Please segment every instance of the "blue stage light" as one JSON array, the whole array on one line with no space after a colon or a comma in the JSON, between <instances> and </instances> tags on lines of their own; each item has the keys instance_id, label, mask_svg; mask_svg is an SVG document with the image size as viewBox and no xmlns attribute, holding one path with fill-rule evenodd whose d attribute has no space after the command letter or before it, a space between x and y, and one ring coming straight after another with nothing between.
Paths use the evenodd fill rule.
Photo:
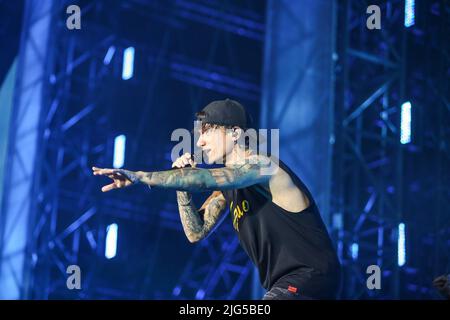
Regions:
<instances>
[{"instance_id":1,"label":"blue stage light","mask_svg":"<svg viewBox=\"0 0 450 320\"><path fill-rule=\"evenodd\" d=\"M174 296L179 296L181 292L181 288L180 286L176 286L173 290L173 292L172 292Z\"/></svg>"},{"instance_id":2,"label":"blue stage light","mask_svg":"<svg viewBox=\"0 0 450 320\"><path fill-rule=\"evenodd\" d=\"M399 265L401 267L405 265L406 259L406 241L405 224L401 222L398 226L398 267Z\"/></svg>"},{"instance_id":3,"label":"blue stage light","mask_svg":"<svg viewBox=\"0 0 450 320\"><path fill-rule=\"evenodd\" d=\"M404 22L404 24L405 27L410 27L414 25L415 23L415 1L413 0L405 0Z\"/></svg>"},{"instance_id":4,"label":"blue stage light","mask_svg":"<svg viewBox=\"0 0 450 320\"><path fill-rule=\"evenodd\" d=\"M126 136L124 135L118 135L114 140L114 150L113 167L116 168L122 168L124 164L125 158L125 154Z\"/></svg>"},{"instance_id":5,"label":"blue stage light","mask_svg":"<svg viewBox=\"0 0 450 320\"><path fill-rule=\"evenodd\" d=\"M118 226L116 223L112 223L114 224L111 224L107 227L106 236L105 252L105 256L107 259L111 259L115 257L117 252L117 246L118 230Z\"/></svg>"},{"instance_id":6,"label":"blue stage light","mask_svg":"<svg viewBox=\"0 0 450 320\"><path fill-rule=\"evenodd\" d=\"M358 243L352 243L351 248L351 256L353 260L356 260L358 257L359 251L359 247Z\"/></svg>"},{"instance_id":7,"label":"blue stage light","mask_svg":"<svg viewBox=\"0 0 450 320\"><path fill-rule=\"evenodd\" d=\"M401 109L401 114L400 135L400 141L402 144L406 144L411 142L411 104L410 102L406 102L402 104Z\"/></svg>"},{"instance_id":8,"label":"blue stage light","mask_svg":"<svg viewBox=\"0 0 450 320\"><path fill-rule=\"evenodd\" d=\"M104 58L103 62L105 65L109 65L113 57L116 50L117 49L113 46L110 46Z\"/></svg>"},{"instance_id":9,"label":"blue stage light","mask_svg":"<svg viewBox=\"0 0 450 320\"><path fill-rule=\"evenodd\" d=\"M135 48L133 47L129 47L124 50L123 59L122 80L127 80L133 77L134 69L134 62Z\"/></svg>"},{"instance_id":10,"label":"blue stage light","mask_svg":"<svg viewBox=\"0 0 450 320\"><path fill-rule=\"evenodd\" d=\"M205 291L201 289L199 289L196 294L196 299L199 300L203 300L205 295Z\"/></svg>"}]
</instances>

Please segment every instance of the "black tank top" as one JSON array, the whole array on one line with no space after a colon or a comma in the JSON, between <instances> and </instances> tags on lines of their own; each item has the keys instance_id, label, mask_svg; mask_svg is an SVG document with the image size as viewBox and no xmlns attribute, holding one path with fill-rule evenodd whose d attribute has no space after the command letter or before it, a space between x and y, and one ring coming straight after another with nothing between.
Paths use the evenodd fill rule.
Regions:
<instances>
[{"instance_id":1,"label":"black tank top","mask_svg":"<svg viewBox=\"0 0 450 320\"><path fill-rule=\"evenodd\" d=\"M289 212L272 202L270 192L262 185L253 185L246 188L222 191L229 207L234 229L236 230L241 245L258 269L261 283L264 288L268 289L275 285L279 287L295 286L305 295L317 298L331 299L335 297L339 283L340 265L335 251L314 199L305 185L286 165L279 161L279 165L291 178L294 183L308 198L310 203L309 207L298 213Z\"/></svg>"}]
</instances>

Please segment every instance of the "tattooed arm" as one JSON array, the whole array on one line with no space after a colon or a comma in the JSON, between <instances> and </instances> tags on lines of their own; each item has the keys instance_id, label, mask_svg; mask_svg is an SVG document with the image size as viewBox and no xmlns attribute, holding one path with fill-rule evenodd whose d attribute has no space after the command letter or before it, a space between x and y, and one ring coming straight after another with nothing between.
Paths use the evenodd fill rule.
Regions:
<instances>
[{"instance_id":1,"label":"tattooed arm","mask_svg":"<svg viewBox=\"0 0 450 320\"><path fill-rule=\"evenodd\" d=\"M192 243L196 242L206 237L211 232L218 221L221 214L224 210L226 206L226 201L222 193L218 191L213 192L209 198L205 201L200 210L197 210L192 202L192 197L188 192L182 191L177 191L177 198L180 217L184 231L189 241ZM203 220L200 215L203 210Z\"/></svg>"},{"instance_id":2,"label":"tattooed arm","mask_svg":"<svg viewBox=\"0 0 450 320\"><path fill-rule=\"evenodd\" d=\"M167 171L152 172L132 171L121 169L105 169L93 168L95 175L106 175L113 179L114 183L103 187L102 191L108 191L116 188L120 188L139 183L146 184L152 187L158 187L183 191L198 192L224 190L247 187L251 185L269 181L271 176L267 174L262 174L262 169L265 165L259 157L242 165L231 167L226 167L214 169L202 169L190 167L186 167Z\"/></svg>"},{"instance_id":3,"label":"tattooed arm","mask_svg":"<svg viewBox=\"0 0 450 320\"><path fill-rule=\"evenodd\" d=\"M255 164L247 164L236 167L228 167L213 169L203 169L187 167L169 171L153 172L142 172L139 176L139 182L146 184L152 187L158 187L172 189L195 192L199 192L221 190L225 190L244 187L265 181L268 176L262 176L259 171L259 166Z\"/></svg>"}]
</instances>

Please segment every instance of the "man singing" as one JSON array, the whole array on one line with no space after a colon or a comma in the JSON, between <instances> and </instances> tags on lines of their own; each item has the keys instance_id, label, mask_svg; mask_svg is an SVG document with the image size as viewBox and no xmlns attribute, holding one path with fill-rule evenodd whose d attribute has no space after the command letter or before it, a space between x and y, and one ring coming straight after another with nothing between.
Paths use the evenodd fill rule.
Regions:
<instances>
[{"instance_id":1,"label":"man singing","mask_svg":"<svg viewBox=\"0 0 450 320\"><path fill-rule=\"evenodd\" d=\"M340 279L340 264L314 199L305 185L282 161L259 154L248 146L242 139L245 130L249 128L247 113L242 105L234 100L227 99L212 102L196 115L201 122L197 144L205 156L208 164L224 164L223 167L210 169L196 168L196 163L188 152L172 163L173 170L154 172L131 171L122 169L102 169L93 167L93 175L106 175L114 182L103 187L103 192L136 184L145 184L149 186L176 190L179 212L184 231L189 241L194 243L209 236L228 206L233 225L241 245L258 269L261 283L267 291L262 299L287 299L291 300L312 299L333 299L337 297ZM212 193L198 210L193 202L191 193L210 191ZM278 170L265 170L270 166Z\"/></svg>"}]
</instances>

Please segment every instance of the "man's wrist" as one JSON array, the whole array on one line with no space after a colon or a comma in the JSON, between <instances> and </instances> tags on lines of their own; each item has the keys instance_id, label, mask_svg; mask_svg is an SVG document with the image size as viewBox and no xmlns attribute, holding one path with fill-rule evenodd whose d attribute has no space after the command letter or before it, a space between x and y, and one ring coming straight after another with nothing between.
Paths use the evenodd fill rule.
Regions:
<instances>
[{"instance_id":1,"label":"man's wrist","mask_svg":"<svg viewBox=\"0 0 450 320\"><path fill-rule=\"evenodd\" d=\"M181 206L190 206L191 204L192 199L192 195L188 193L183 194L185 195L179 196L178 197L178 204Z\"/></svg>"},{"instance_id":2,"label":"man's wrist","mask_svg":"<svg viewBox=\"0 0 450 320\"><path fill-rule=\"evenodd\" d=\"M134 172L129 170L123 169L117 169L117 173L118 172L124 176L134 184L137 184L141 182L140 172Z\"/></svg>"},{"instance_id":3,"label":"man's wrist","mask_svg":"<svg viewBox=\"0 0 450 320\"><path fill-rule=\"evenodd\" d=\"M146 173L142 171L136 171L135 174L138 180L137 179L137 183L141 183L147 185L148 188L151 189L152 189L151 173Z\"/></svg>"}]
</instances>

